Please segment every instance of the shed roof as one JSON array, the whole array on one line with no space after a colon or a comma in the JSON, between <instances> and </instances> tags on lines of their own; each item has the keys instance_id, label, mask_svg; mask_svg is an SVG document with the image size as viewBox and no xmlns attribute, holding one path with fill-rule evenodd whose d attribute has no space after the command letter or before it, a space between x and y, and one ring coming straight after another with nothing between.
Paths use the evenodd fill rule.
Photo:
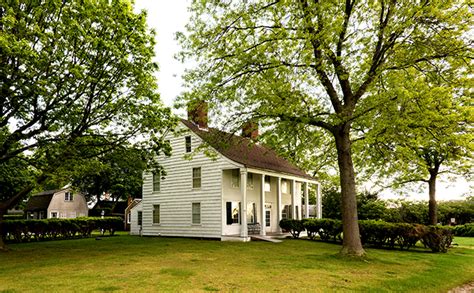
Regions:
<instances>
[{"instance_id":1,"label":"shed roof","mask_svg":"<svg viewBox=\"0 0 474 293\"><path fill-rule=\"evenodd\" d=\"M273 150L267 146L255 142L247 138L221 131L215 128L201 129L196 125L188 120L182 119L182 122L202 139L224 156L233 161L252 168L267 170L293 175L313 180L315 179L293 164L280 156Z\"/></svg>"},{"instance_id":2,"label":"shed roof","mask_svg":"<svg viewBox=\"0 0 474 293\"><path fill-rule=\"evenodd\" d=\"M31 196L26 205L25 210L26 211L32 211L47 210L48 207L55 192L56 191L45 191L32 196Z\"/></svg>"}]
</instances>

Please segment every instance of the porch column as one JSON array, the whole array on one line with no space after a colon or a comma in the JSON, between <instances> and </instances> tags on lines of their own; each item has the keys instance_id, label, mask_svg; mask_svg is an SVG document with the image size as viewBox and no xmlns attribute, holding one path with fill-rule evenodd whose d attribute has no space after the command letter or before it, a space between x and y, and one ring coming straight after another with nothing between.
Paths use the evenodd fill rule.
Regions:
<instances>
[{"instance_id":1,"label":"porch column","mask_svg":"<svg viewBox=\"0 0 474 293\"><path fill-rule=\"evenodd\" d=\"M297 219L296 210L296 182L297 181L293 180L291 182L291 194L292 212L292 219Z\"/></svg>"},{"instance_id":2,"label":"porch column","mask_svg":"<svg viewBox=\"0 0 474 293\"><path fill-rule=\"evenodd\" d=\"M299 191L299 195L297 198L295 194L295 198L297 199L297 204L298 208L296 212L297 212L297 219L302 219L302 198L301 191L301 187L300 185ZM295 191L297 191L296 187L295 186ZM297 184L295 181L295 185ZM294 193L297 194L297 192Z\"/></svg>"},{"instance_id":3,"label":"porch column","mask_svg":"<svg viewBox=\"0 0 474 293\"><path fill-rule=\"evenodd\" d=\"M277 218L278 232L281 233L282 233L281 226L280 228L279 224L282 218L282 207L281 200L282 196L281 187L281 177L277 177L277 185L276 189L277 195Z\"/></svg>"},{"instance_id":4,"label":"porch column","mask_svg":"<svg viewBox=\"0 0 474 293\"><path fill-rule=\"evenodd\" d=\"M261 179L260 191L261 197L260 206L261 214L260 212L261 224L260 235L266 235L266 231L265 230L266 226L265 207L265 176L266 175L262 174Z\"/></svg>"},{"instance_id":5,"label":"porch column","mask_svg":"<svg viewBox=\"0 0 474 293\"><path fill-rule=\"evenodd\" d=\"M241 237L246 238L248 237L247 215L247 170L243 168L241 169L240 170L240 190L242 199L241 200L241 212L240 216L241 220Z\"/></svg>"},{"instance_id":6,"label":"porch column","mask_svg":"<svg viewBox=\"0 0 474 293\"><path fill-rule=\"evenodd\" d=\"M317 215L316 215L318 219L321 219L322 217L322 203L321 190L321 186L319 182L317 185Z\"/></svg>"},{"instance_id":7,"label":"porch column","mask_svg":"<svg viewBox=\"0 0 474 293\"><path fill-rule=\"evenodd\" d=\"M303 191L305 203L305 218L309 218L309 199L308 188L308 184L309 183L305 182L303 184Z\"/></svg>"}]
</instances>

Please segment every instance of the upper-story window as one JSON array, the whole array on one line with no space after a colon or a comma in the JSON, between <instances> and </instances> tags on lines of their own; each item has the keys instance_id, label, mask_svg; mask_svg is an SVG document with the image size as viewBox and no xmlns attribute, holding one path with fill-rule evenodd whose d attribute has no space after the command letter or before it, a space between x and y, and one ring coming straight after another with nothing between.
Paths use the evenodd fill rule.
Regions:
<instances>
[{"instance_id":1,"label":"upper-story window","mask_svg":"<svg viewBox=\"0 0 474 293\"><path fill-rule=\"evenodd\" d=\"M201 167L197 167L192 169L192 187L195 188L200 188L201 186Z\"/></svg>"},{"instance_id":2,"label":"upper-story window","mask_svg":"<svg viewBox=\"0 0 474 293\"><path fill-rule=\"evenodd\" d=\"M186 136L185 139L185 145L186 153L188 153L192 151L191 144L191 136Z\"/></svg>"},{"instance_id":3,"label":"upper-story window","mask_svg":"<svg viewBox=\"0 0 474 293\"><path fill-rule=\"evenodd\" d=\"M271 183L270 178L269 176L265 176L265 191L268 192L270 191L270 181Z\"/></svg>"},{"instance_id":4,"label":"upper-story window","mask_svg":"<svg viewBox=\"0 0 474 293\"><path fill-rule=\"evenodd\" d=\"M161 187L161 179L160 177L161 175L159 171L153 173L153 192L157 192L160 191Z\"/></svg>"},{"instance_id":5,"label":"upper-story window","mask_svg":"<svg viewBox=\"0 0 474 293\"><path fill-rule=\"evenodd\" d=\"M73 196L72 192L65 192L65 201L73 201Z\"/></svg>"},{"instance_id":6,"label":"upper-story window","mask_svg":"<svg viewBox=\"0 0 474 293\"><path fill-rule=\"evenodd\" d=\"M254 186L254 178L253 173L248 173L247 176L247 188L251 190L253 190Z\"/></svg>"},{"instance_id":7,"label":"upper-story window","mask_svg":"<svg viewBox=\"0 0 474 293\"><path fill-rule=\"evenodd\" d=\"M281 187L282 193L289 193L289 182L286 180L282 180L281 183L282 184Z\"/></svg>"},{"instance_id":8,"label":"upper-story window","mask_svg":"<svg viewBox=\"0 0 474 293\"><path fill-rule=\"evenodd\" d=\"M232 173L231 186L235 188L241 187L240 186L240 174L239 169L232 169Z\"/></svg>"}]
</instances>

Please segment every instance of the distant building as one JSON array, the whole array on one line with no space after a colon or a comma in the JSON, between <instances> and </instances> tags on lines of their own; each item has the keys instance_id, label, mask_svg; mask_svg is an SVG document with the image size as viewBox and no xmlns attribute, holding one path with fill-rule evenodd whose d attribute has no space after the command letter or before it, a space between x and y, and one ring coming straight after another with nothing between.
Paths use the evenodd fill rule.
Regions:
<instances>
[{"instance_id":1,"label":"distant building","mask_svg":"<svg viewBox=\"0 0 474 293\"><path fill-rule=\"evenodd\" d=\"M88 210L87 203L84 196L80 193L75 193L71 188L64 188L66 189L50 190L35 194L31 196L26 205L25 209L24 209L28 219L64 218L72 218L88 216Z\"/></svg>"}]
</instances>

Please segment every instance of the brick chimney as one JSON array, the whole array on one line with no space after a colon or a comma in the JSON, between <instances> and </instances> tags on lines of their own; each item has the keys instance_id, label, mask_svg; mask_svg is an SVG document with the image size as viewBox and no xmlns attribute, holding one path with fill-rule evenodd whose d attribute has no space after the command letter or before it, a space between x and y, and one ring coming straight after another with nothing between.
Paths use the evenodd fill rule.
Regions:
<instances>
[{"instance_id":1,"label":"brick chimney","mask_svg":"<svg viewBox=\"0 0 474 293\"><path fill-rule=\"evenodd\" d=\"M251 140L256 140L259 134L259 127L257 122L251 120L249 121L248 121L242 125L242 136L248 138L253 139Z\"/></svg>"},{"instance_id":2,"label":"brick chimney","mask_svg":"<svg viewBox=\"0 0 474 293\"><path fill-rule=\"evenodd\" d=\"M208 128L208 104L205 100L201 100L199 101L195 101L189 102L187 106L188 106L188 120L192 122L198 126L200 128Z\"/></svg>"}]
</instances>

